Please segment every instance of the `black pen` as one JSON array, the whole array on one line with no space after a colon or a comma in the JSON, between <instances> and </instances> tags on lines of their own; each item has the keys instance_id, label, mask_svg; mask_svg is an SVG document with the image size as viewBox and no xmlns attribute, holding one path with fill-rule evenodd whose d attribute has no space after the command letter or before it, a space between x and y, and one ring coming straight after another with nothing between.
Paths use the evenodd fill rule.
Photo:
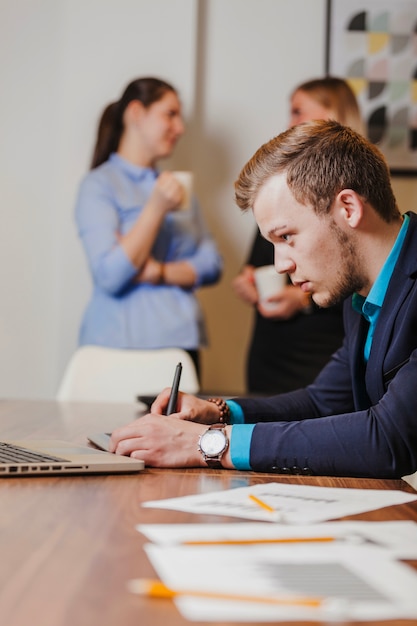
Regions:
<instances>
[{"instance_id":1,"label":"black pen","mask_svg":"<svg viewBox=\"0 0 417 626\"><path fill-rule=\"evenodd\" d=\"M182 364L180 361L176 367L176 368L168 404L166 415L170 415L176 411L176 407L179 387L182 369Z\"/></svg>"}]
</instances>

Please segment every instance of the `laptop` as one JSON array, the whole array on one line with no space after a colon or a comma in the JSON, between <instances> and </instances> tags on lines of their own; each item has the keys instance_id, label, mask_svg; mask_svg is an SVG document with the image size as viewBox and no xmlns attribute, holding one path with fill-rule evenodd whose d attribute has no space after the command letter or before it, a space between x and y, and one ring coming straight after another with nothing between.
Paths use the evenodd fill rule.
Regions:
<instances>
[{"instance_id":1,"label":"laptop","mask_svg":"<svg viewBox=\"0 0 417 626\"><path fill-rule=\"evenodd\" d=\"M111 433L99 432L101 433L97 433L91 434L87 437L88 441L101 450L107 451L109 446L110 441Z\"/></svg>"},{"instance_id":2,"label":"laptop","mask_svg":"<svg viewBox=\"0 0 417 626\"><path fill-rule=\"evenodd\" d=\"M135 473L144 469L145 465L143 461L99 450L86 446L58 440L24 440L18 441L0 441L0 477L52 475L89 474Z\"/></svg>"}]
</instances>

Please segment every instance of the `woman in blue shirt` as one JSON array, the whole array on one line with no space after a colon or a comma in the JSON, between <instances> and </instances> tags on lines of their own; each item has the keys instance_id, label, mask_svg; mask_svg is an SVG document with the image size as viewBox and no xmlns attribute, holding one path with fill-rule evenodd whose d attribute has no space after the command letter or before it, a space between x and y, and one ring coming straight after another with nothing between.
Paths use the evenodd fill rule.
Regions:
<instances>
[{"instance_id":1,"label":"woman in blue shirt","mask_svg":"<svg viewBox=\"0 0 417 626\"><path fill-rule=\"evenodd\" d=\"M176 91L170 84L155 78L139 78L128 85L119 101L107 106L100 121L91 170L81 182L76 208L76 220L80 237L86 253L93 280L93 292L82 321L80 332L80 345L91 344L117 348L144 349L178 347L189 351L198 367L198 350L206 341L203 316L195 294L196 287L217 283L221 275L222 260L203 220L197 200L193 196L190 210L179 210L184 190L170 171L158 172L157 165L159 160L170 156L184 131L180 100Z\"/></svg>"}]
</instances>

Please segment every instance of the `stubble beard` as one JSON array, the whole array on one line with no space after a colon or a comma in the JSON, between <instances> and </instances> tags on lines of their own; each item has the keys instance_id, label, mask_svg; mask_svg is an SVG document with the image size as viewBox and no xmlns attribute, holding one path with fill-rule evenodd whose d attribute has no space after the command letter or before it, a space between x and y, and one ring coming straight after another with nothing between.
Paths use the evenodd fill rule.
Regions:
<instances>
[{"instance_id":1,"label":"stubble beard","mask_svg":"<svg viewBox=\"0 0 417 626\"><path fill-rule=\"evenodd\" d=\"M345 232L332 220L329 227L334 234L339 245L340 255L340 265L339 274L335 285L329 289L328 297L320 306L327 308L340 303L355 292L359 292L364 287L365 281L363 276L359 270L360 265L360 258L353 240L349 239Z\"/></svg>"}]
</instances>

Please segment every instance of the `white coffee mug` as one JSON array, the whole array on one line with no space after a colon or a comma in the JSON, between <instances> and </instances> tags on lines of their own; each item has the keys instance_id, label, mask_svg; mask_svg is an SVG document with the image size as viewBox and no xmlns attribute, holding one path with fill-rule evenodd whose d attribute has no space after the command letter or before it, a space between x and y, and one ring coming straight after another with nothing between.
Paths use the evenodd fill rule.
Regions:
<instances>
[{"instance_id":1,"label":"white coffee mug","mask_svg":"<svg viewBox=\"0 0 417 626\"><path fill-rule=\"evenodd\" d=\"M262 266L254 270L255 284L258 292L259 300L262 301L264 306L273 306L273 302L267 302L268 298L276 294L283 289L287 282L287 274L278 274L273 264L267 266Z\"/></svg>"},{"instance_id":2,"label":"white coffee mug","mask_svg":"<svg viewBox=\"0 0 417 626\"><path fill-rule=\"evenodd\" d=\"M184 194L183 199L178 209L185 210L190 209L191 205L191 200L193 189L193 173L189 171L176 171L171 172L182 186L184 190Z\"/></svg>"}]
</instances>

